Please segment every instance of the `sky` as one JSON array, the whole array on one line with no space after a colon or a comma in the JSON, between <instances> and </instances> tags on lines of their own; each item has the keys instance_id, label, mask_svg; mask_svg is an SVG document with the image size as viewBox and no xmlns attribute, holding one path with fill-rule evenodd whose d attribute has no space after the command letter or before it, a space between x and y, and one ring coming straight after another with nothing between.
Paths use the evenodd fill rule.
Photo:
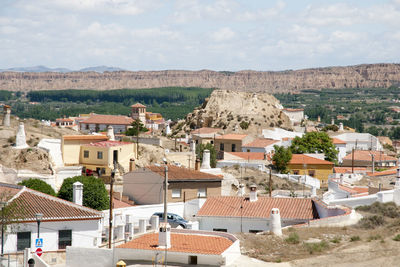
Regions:
<instances>
[{"instance_id":1,"label":"sky","mask_svg":"<svg viewBox=\"0 0 400 267\"><path fill-rule=\"evenodd\" d=\"M129 70L164 70L168 69L195 70L207 69L219 71L257 70L268 71L362 64L367 63L400 63L400 0L349 0L345 1L325 0L214 0L16 0L1 0L0 11L0 69L42 65L53 68L63 67L75 70L86 67L103 65L118 67Z\"/></svg>"}]
</instances>

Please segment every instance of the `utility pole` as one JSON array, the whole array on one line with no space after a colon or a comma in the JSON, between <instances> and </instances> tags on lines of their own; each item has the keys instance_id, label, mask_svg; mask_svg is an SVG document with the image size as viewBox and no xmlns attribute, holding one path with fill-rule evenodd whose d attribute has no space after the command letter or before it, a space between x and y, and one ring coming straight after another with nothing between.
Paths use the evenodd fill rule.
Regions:
<instances>
[{"instance_id":1,"label":"utility pole","mask_svg":"<svg viewBox=\"0 0 400 267\"><path fill-rule=\"evenodd\" d=\"M167 213L167 202L168 184L168 169L167 160L164 158L163 160L165 164L164 169L165 174L164 189L164 220L165 230L164 228L165 234L167 231L168 218ZM166 243L165 250L165 255L164 266L167 266L167 245Z\"/></svg>"},{"instance_id":2,"label":"utility pole","mask_svg":"<svg viewBox=\"0 0 400 267\"><path fill-rule=\"evenodd\" d=\"M271 199L272 195L272 169L270 165L269 167L269 196Z\"/></svg>"},{"instance_id":3,"label":"utility pole","mask_svg":"<svg viewBox=\"0 0 400 267\"><path fill-rule=\"evenodd\" d=\"M115 176L116 162L114 162L114 169L111 173L110 182L110 197L109 195L110 200L109 215L109 241L108 248L111 249L112 245L112 231L113 223L112 225L113 217L113 185Z\"/></svg>"},{"instance_id":4,"label":"utility pole","mask_svg":"<svg viewBox=\"0 0 400 267\"><path fill-rule=\"evenodd\" d=\"M352 174L354 174L354 147L352 150Z\"/></svg>"},{"instance_id":5,"label":"utility pole","mask_svg":"<svg viewBox=\"0 0 400 267\"><path fill-rule=\"evenodd\" d=\"M139 126L140 120L137 120L136 123L137 123L136 127L137 125L136 129L137 128L136 142L137 146L136 149L137 159L139 159Z\"/></svg>"}]
</instances>

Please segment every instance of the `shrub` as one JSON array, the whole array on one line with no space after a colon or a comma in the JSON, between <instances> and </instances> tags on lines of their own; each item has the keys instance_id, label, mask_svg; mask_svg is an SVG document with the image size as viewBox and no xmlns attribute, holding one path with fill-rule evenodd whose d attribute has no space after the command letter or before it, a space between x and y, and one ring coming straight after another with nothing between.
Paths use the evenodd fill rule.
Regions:
<instances>
[{"instance_id":1,"label":"shrub","mask_svg":"<svg viewBox=\"0 0 400 267\"><path fill-rule=\"evenodd\" d=\"M316 252L321 252L326 249L329 248L329 244L325 241L322 241L318 243L306 243L304 244L307 251L311 254L315 253Z\"/></svg>"},{"instance_id":2,"label":"shrub","mask_svg":"<svg viewBox=\"0 0 400 267\"><path fill-rule=\"evenodd\" d=\"M368 212L381 215L392 218L395 218L400 217L400 211L399 209L394 202L390 202L384 203L376 202L371 205L367 206L361 206L356 208L356 210L361 211Z\"/></svg>"},{"instance_id":3,"label":"shrub","mask_svg":"<svg viewBox=\"0 0 400 267\"><path fill-rule=\"evenodd\" d=\"M362 239L358 236L351 236L350 238L350 242L360 241Z\"/></svg>"},{"instance_id":4,"label":"shrub","mask_svg":"<svg viewBox=\"0 0 400 267\"><path fill-rule=\"evenodd\" d=\"M65 179L58 193L58 197L72 202L73 194L73 189L72 187L74 182L80 181L83 185L83 205L97 210L105 210L109 208L109 200L108 193L102 180L96 178L92 176L88 177L84 176L78 176L74 177Z\"/></svg>"},{"instance_id":5,"label":"shrub","mask_svg":"<svg viewBox=\"0 0 400 267\"><path fill-rule=\"evenodd\" d=\"M11 144L15 143L16 139L16 137L14 136L12 136L7 139L8 143L12 143Z\"/></svg>"},{"instance_id":6,"label":"shrub","mask_svg":"<svg viewBox=\"0 0 400 267\"><path fill-rule=\"evenodd\" d=\"M359 225L361 228L368 229L373 229L377 227L385 224L385 221L383 216L379 215L374 215L372 216L368 216L363 218L359 221Z\"/></svg>"},{"instance_id":7,"label":"shrub","mask_svg":"<svg viewBox=\"0 0 400 267\"><path fill-rule=\"evenodd\" d=\"M243 121L240 123L240 127L244 130L247 130L248 128L250 123L245 121Z\"/></svg>"},{"instance_id":8,"label":"shrub","mask_svg":"<svg viewBox=\"0 0 400 267\"><path fill-rule=\"evenodd\" d=\"M334 237L334 238L329 241L336 244L339 243L340 243L341 239L341 237L339 236L338 236Z\"/></svg>"},{"instance_id":9,"label":"shrub","mask_svg":"<svg viewBox=\"0 0 400 267\"><path fill-rule=\"evenodd\" d=\"M370 241L375 240L381 239L381 237L378 233L377 235L373 235L369 236L367 240L369 241L367 242L372 242Z\"/></svg>"},{"instance_id":10,"label":"shrub","mask_svg":"<svg viewBox=\"0 0 400 267\"><path fill-rule=\"evenodd\" d=\"M395 241L400 241L400 234L398 234L392 239Z\"/></svg>"},{"instance_id":11,"label":"shrub","mask_svg":"<svg viewBox=\"0 0 400 267\"><path fill-rule=\"evenodd\" d=\"M289 234L288 238L285 239L286 242L292 244L298 244L300 242L299 237L299 235L295 232L293 232Z\"/></svg>"},{"instance_id":12,"label":"shrub","mask_svg":"<svg viewBox=\"0 0 400 267\"><path fill-rule=\"evenodd\" d=\"M42 180L35 178L30 178L19 183L19 185L22 185L34 190L39 191L46 194L54 196L56 196L56 193L52 187L48 184Z\"/></svg>"}]
</instances>

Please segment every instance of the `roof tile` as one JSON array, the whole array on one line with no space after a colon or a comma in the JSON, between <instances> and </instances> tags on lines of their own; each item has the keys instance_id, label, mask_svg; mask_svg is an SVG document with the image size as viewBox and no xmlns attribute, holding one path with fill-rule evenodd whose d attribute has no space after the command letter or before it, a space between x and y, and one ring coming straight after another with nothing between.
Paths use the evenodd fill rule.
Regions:
<instances>
[{"instance_id":1,"label":"roof tile","mask_svg":"<svg viewBox=\"0 0 400 267\"><path fill-rule=\"evenodd\" d=\"M111 115L101 115L95 114L97 115L92 115L87 119L83 121L79 122L81 123L90 124L101 124L120 125L130 125L133 121L133 119L129 117L125 116Z\"/></svg>"},{"instance_id":2,"label":"roof tile","mask_svg":"<svg viewBox=\"0 0 400 267\"><path fill-rule=\"evenodd\" d=\"M333 163L329 161L319 159L309 156L302 154L292 154L292 158L289 163L290 164L306 164L325 165L333 165Z\"/></svg>"},{"instance_id":3,"label":"roof tile","mask_svg":"<svg viewBox=\"0 0 400 267\"><path fill-rule=\"evenodd\" d=\"M383 151L363 150L354 150L354 160L361 161L372 161L372 155L374 155L374 160L375 162L388 161L397 161L397 158L390 156L386 155ZM352 153L349 154L342 159L344 160L352 160Z\"/></svg>"},{"instance_id":4,"label":"roof tile","mask_svg":"<svg viewBox=\"0 0 400 267\"><path fill-rule=\"evenodd\" d=\"M195 170L175 166L171 165L168 165L168 180L173 181L195 180L222 180L222 177L207 173L202 172ZM161 176L164 177L164 173L165 171L164 166L160 166L152 165L145 168L157 173Z\"/></svg>"},{"instance_id":5,"label":"roof tile","mask_svg":"<svg viewBox=\"0 0 400 267\"><path fill-rule=\"evenodd\" d=\"M253 141L242 146L243 147L254 147L263 148L276 143L280 141L276 140L263 138L261 138Z\"/></svg>"}]
</instances>

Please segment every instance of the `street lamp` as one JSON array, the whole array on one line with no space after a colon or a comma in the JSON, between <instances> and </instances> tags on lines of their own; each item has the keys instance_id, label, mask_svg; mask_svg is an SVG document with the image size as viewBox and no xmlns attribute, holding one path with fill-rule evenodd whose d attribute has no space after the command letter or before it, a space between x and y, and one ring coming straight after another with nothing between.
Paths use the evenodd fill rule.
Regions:
<instances>
[{"instance_id":1,"label":"street lamp","mask_svg":"<svg viewBox=\"0 0 400 267\"><path fill-rule=\"evenodd\" d=\"M1 225L1 257L3 257L4 253L4 207L6 206L7 202L0 201L2 202L0 202L1 214L1 220L2 218Z\"/></svg>"},{"instance_id":2,"label":"street lamp","mask_svg":"<svg viewBox=\"0 0 400 267\"><path fill-rule=\"evenodd\" d=\"M37 233L37 237L39 240L40 234L40 223L43 216L43 215L42 213L39 213L35 214L36 219L38 228Z\"/></svg>"}]
</instances>

